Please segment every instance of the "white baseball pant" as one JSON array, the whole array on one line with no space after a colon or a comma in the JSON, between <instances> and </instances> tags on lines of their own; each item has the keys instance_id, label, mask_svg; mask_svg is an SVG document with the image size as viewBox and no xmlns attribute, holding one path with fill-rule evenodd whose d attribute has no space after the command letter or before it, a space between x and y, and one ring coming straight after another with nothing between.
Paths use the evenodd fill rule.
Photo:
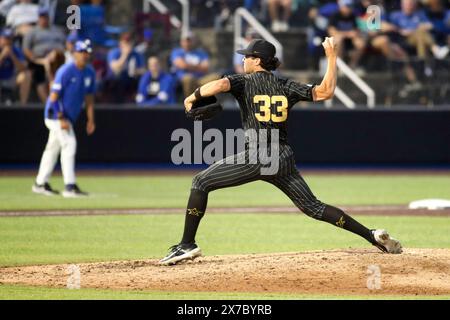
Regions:
<instances>
[{"instance_id":1,"label":"white baseball pant","mask_svg":"<svg viewBox=\"0 0 450 320\"><path fill-rule=\"evenodd\" d=\"M47 144L41 159L39 171L36 181L37 184L41 185L48 182L56 164L59 155L60 155L61 167L65 185L76 183L75 172L75 162L76 148L77 144L75 134L71 124L69 130L65 130L61 128L60 120L45 119L45 124L49 131L49 135Z\"/></svg>"}]
</instances>

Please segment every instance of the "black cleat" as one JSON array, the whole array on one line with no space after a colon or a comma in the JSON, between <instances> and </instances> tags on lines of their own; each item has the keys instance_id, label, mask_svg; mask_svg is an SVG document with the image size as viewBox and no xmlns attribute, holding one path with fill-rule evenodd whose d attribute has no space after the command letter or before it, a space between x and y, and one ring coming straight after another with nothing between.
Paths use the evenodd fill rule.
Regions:
<instances>
[{"instance_id":1,"label":"black cleat","mask_svg":"<svg viewBox=\"0 0 450 320\"><path fill-rule=\"evenodd\" d=\"M188 259L192 260L202 255L199 247L195 243L189 244L180 244L169 247L169 252L166 257L165 257L158 262L162 265L172 265L184 260L188 260Z\"/></svg>"},{"instance_id":2,"label":"black cleat","mask_svg":"<svg viewBox=\"0 0 450 320\"><path fill-rule=\"evenodd\" d=\"M73 185L66 185L65 189L62 194L64 198L75 198L88 196L88 193L81 191L77 185L75 184L71 184Z\"/></svg>"},{"instance_id":3,"label":"black cleat","mask_svg":"<svg viewBox=\"0 0 450 320\"><path fill-rule=\"evenodd\" d=\"M38 185L36 182L32 187L32 192L43 195L50 196L58 195L60 193L52 188L49 183L46 182L46 183L42 185Z\"/></svg>"}]
</instances>

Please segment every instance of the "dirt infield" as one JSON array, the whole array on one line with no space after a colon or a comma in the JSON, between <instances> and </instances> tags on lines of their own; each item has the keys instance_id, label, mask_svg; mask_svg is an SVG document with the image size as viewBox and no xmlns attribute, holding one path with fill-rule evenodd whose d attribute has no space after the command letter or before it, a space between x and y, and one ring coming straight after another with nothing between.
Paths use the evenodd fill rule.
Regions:
<instances>
[{"instance_id":1,"label":"dirt infield","mask_svg":"<svg viewBox=\"0 0 450 320\"><path fill-rule=\"evenodd\" d=\"M123 261L79 264L82 288L192 292L235 292L309 294L354 295L450 295L450 249L406 249L404 253L399 255L380 254L375 248L307 252L239 255L202 257L179 265L167 267L158 265L157 260ZM16 284L66 288L68 276L68 265L49 265L21 267L0 268L0 284ZM381 272L380 283L367 271L378 266ZM373 286L368 290L368 284Z\"/></svg>"},{"instance_id":2,"label":"dirt infield","mask_svg":"<svg viewBox=\"0 0 450 320\"><path fill-rule=\"evenodd\" d=\"M184 214L185 208L138 208L134 209L96 209L52 210L12 210L0 211L0 217L16 217L21 216L34 217L57 216L84 216L107 215L143 215L166 214ZM376 206L342 206L340 208L352 215L393 216L422 216L435 217L439 216L450 217L450 209L435 210L419 209L409 209L408 207L399 205L395 206L384 206L378 205ZM266 214L302 214L295 206L286 206L284 207L214 207L208 208L208 214L225 213L243 213Z\"/></svg>"}]
</instances>

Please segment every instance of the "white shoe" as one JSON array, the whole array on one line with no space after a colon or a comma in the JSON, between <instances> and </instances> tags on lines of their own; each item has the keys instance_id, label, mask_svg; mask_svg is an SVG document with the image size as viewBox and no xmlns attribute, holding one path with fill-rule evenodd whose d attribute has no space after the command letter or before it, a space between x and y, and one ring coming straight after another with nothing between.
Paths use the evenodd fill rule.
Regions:
<instances>
[{"instance_id":1,"label":"white shoe","mask_svg":"<svg viewBox=\"0 0 450 320\"><path fill-rule=\"evenodd\" d=\"M42 185L38 185L36 182L32 187L32 192L38 194L44 195L47 196L52 196L57 195L60 193L57 191L52 189L52 188L49 183L46 183Z\"/></svg>"},{"instance_id":2,"label":"white shoe","mask_svg":"<svg viewBox=\"0 0 450 320\"><path fill-rule=\"evenodd\" d=\"M377 229L375 230L371 230L373 235L376 242L376 243L373 244L382 251L386 253L395 254L399 254L403 252L402 247L399 241L395 239L390 237L386 230L382 229Z\"/></svg>"},{"instance_id":3,"label":"white shoe","mask_svg":"<svg viewBox=\"0 0 450 320\"><path fill-rule=\"evenodd\" d=\"M435 58L439 59L443 59L446 57L450 50L449 47L445 46L439 47L440 46L435 46L432 48L432 52L435 57Z\"/></svg>"},{"instance_id":4,"label":"white shoe","mask_svg":"<svg viewBox=\"0 0 450 320\"><path fill-rule=\"evenodd\" d=\"M289 30L289 26L287 22L283 21L281 21L279 26L280 32L287 32Z\"/></svg>"},{"instance_id":5,"label":"white shoe","mask_svg":"<svg viewBox=\"0 0 450 320\"><path fill-rule=\"evenodd\" d=\"M282 31L281 30L281 22L277 20L273 20L275 21L272 21L271 29L274 33Z\"/></svg>"}]
</instances>

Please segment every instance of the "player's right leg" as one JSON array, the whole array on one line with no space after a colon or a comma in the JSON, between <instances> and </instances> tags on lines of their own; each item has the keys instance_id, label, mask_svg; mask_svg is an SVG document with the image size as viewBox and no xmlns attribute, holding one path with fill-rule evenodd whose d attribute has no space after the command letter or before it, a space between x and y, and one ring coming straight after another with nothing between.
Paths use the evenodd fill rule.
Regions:
<instances>
[{"instance_id":1,"label":"player's right leg","mask_svg":"<svg viewBox=\"0 0 450 320\"><path fill-rule=\"evenodd\" d=\"M81 191L76 183L75 168L75 160L77 144L75 133L71 124L69 130L62 130L58 132L58 138L60 141L62 147L61 150L61 166L65 187L62 195L67 198L75 198L89 195L85 192Z\"/></svg>"},{"instance_id":2,"label":"player's right leg","mask_svg":"<svg viewBox=\"0 0 450 320\"><path fill-rule=\"evenodd\" d=\"M58 120L54 120L46 119L45 122L46 127L49 129L49 135L47 144L42 156L40 163L39 171L34 186L33 184L32 191L35 193L46 195L55 195L59 193L51 188L49 181L51 175L53 171L57 161L61 148L60 142L58 138L58 132L60 129L60 125Z\"/></svg>"},{"instance_id":3,"label":"player's right leg","mask_svg":"<svg viewBox=\"0 0 450 320\"><path fill-rule=\"evenodd\" d=\"M201 255L201 251L195 242L195 236L200 222L205 213L208 199L208 193L217 189L241 185L250 182L258 180L260 176L261 165L257 164L249 164L249 152L245 151L238 154L230 156L215 163L205 170L200 172L194 177L186 211L184 232L181 242L177 245L171 247L168 254L159 263L166 265L174 264L180 261L188 259L193 259Z\"/></svg>"},{"instance_id":4,"label":"player's right leg","mask_svg":"<svg viewBox=\"0 0 450 320\"><path fill-rule=\"evenodd\" d=\"M286 176L279 176L269 182L275 185L287 195L302 212L315 219L327 222L335 226L339 227L356 234L362 237L375 246L384 252L391 253L402 253L402 248L400 242L390 237L386 231L381 229L373 230L367 228L340 209L322 202L317 199L312 192L307 184L296 169L290 174Z\"/></svg>"}]
</instances>

